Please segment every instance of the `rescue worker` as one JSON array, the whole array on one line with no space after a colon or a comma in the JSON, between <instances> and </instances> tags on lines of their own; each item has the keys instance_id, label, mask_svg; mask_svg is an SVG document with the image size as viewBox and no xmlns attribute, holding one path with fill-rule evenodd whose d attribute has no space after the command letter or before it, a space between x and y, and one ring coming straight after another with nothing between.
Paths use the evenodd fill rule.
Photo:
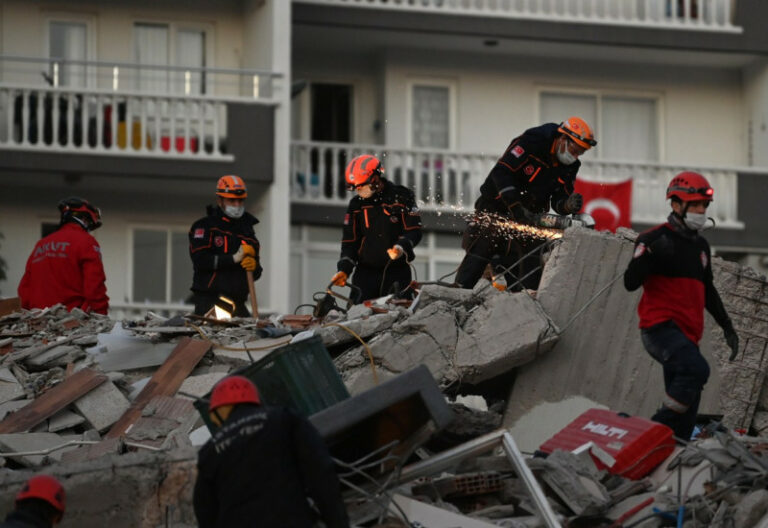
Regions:
<instances>
[{"instance_id":1,"label":"rescue worker","mask_svg":"<svg viewBox=\"0 0 768 528\"><path fill-rule=\"evenodd\" d=\"M0 523L0 528L50 528L60 523L65 511L65 492L61 484L53 477L46 475L39 475L29 479L17 495L15 501L15 509L6 516L4 522Z\"/></svg>"},{"instance_id":2,"label":"rescue worker","mask_svg":"<svg viewBox=\"0 0 768 528\"><path fill-rule=\"evenodd\" d=\"M194 271L192 288L195 314L204 315L223 297L234 303L234 317L251 317L245 304L249 291L246 271L252 271L254 280L258 280L262 272L259 257L260 246L253 228L258 219L246 211L244 205L247 194L246 184L239 176L227 175L219 178L216 187L217 206L207 206L207 215L193 223L189 231L190 251Z\"/></svg>"},{"instance_id":3,"label":"rescue worker","mask_svg":"<svg viewBox=\"0 0 768 528\"><path fill-rule=\"evenodd\" d=\"M315 525L315 515L306 498L311 498L327 528L347 528L349 524L333 462L321 437L308 420L285 408L262 406L256 386L244 376L231 376L219 381L212 391L209 406L209 418L218 428L210 439L201 449L198 456L198 475L194 490L193 505L199 528L242 528L257 526L261 528L309 528Z\"/></svg>"},{"instance_id":4,"label":"rescue worker","mask_svg":"<svg viewBox=\"0 0 768 528\"><path fill-rule=\"evenodd\" d=\"M56 231L38 241L27 261L25 272L18 286L18 292L22 307L26 309L50 307L58 303L65 305L68 310L79 308L87 312L106 314L109 306L100 246L90 232L102 226L100 210L82 198L72 197L59 201L60 225Z\"/></svg>"},{"instance_id":5,"label":"rescue worker","mask_svg":"<svg viewBox=\"0 0 768 528\"><path fill-rule=\"evenodd\" d=\"M352 284L361 290L357 302L400 292L408 287L411 281L411 271L410 262L415 259L414 248L422 238L421 220L413 192L404 186L394 184L382 176L384 170L379 160L371 155L362 155L352 159L346 168L345 177L348 189L355 191L357 195L350 200L345 216L340 259L337 264L337 272L330 281L335 285L344 287L353 270Z\"/></svg>"},{"instance_id":6,"label":"rescue worker","mask_svg":"<svg viewBox=\"0 0 768 528\"><path fill-rule=\"evenodd\" d=\"M513 139L480 188L481 195L475 203L475 216L465 231L462 246L466 254L457 272L456 284L464 288L473 288L489 264L493 261L496 270L510 267L525 255L543 244L541 240L519 237L510 237L510 232L492 225L497 221L504 222L511 220L517 223L536 225L537 214L548 212L550 208L562 215L578 213L583 206L583 197L574 191L575 180L581 164L578 158L597 143L588 124L578 117L571 117L560 124L548 123L527 130L521 135ZM530 276L522 280L522 286L536 290L541 275L541 271L532 271L541 265L539 256L534 254L527 257L517 266L506 274L506 282L511 286L530 272Z\"/></svg>"},{"instance_id":7,"label":"rescue worker","mask_svg":"<svg viewBox=\"0 0 768 528\"><path fill-rule=\"evenodd\" d=\"M672 210L665 223L638 235L633 256L624 275L624 285L629 292L643 286L643 292L638 308L642 342L647 352L662 365L666 393L661 407L651 419L671 427L677 437L686 441L691 438L702 391L711 369L697 346L703 332L705 307L722 328L726 341L732 352L730 361L737 356L739 339L713 282L710 247L700 233L707 222L706 211L713 199L714 192L705 177L696 172L682 172L672 179L665 194L671 201Z\"/></svg>"}]
</instances>

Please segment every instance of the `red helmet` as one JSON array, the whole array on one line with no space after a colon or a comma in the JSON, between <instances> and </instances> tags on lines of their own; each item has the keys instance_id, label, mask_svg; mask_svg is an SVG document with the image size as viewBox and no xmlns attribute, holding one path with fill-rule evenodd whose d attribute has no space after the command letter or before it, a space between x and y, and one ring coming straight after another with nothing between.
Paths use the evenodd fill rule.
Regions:
<instances>
[{"instance_id":1,"label":"red helmet","mask_svg":"<svg viewBox=\"0 0 768 528\"><path fill-rule=\"evenodd\" d=\"M247 191L245 183L239 176L233 175L225 175L218 180L216 190L216 195L224 198L243 199L247 197Z\"/></svg>"},{"instance_id":2,"label":"red helmet","mask_svg":"<svg viewBox=\"0 0 768 528\"><path fill-rule=\"evenodd\" d=\"M256 386L250 380L243 376L234 375L225 378L218 382L213 389L209 405L209 410L212 411L217 408L226 405L244 403L249 403L260 404L261 402Z\"/></svg>"},{"instance_id":3,"label":"red helmet","mask_svg":"<svg viewBox=\"0 0 768 528\"><path fill-rule=\"evenodd\" d=\"M583 148L588 150L597 144L592 131L588 124L583 119L574 116L561 123L557 131L566 135L577 144Z\"/></svg>"},{"instance_id":4,"label":"red helmet","mask_svg":"<svg viewBox=\"0 0 768 528\"><path fill-rule=\"evenodd\" d=\"M88 230L94 230L102 225L100 209L91 205L88 201L78 197L72 197L61 200L57 205L61 215L61 223L71 222L74 217L80 221L85 223Z\"/></svg>"},{"instance_id":5,"label":"red helmet","mask_svg":"<svg viewBox=\"0 0 768 528\"><path fill-rule=\"evenodd\" d=\"M65 512L65 493L64 489L57 479L47 475L39 475L29 479L16 497L16 502L27 499L37 498L47 502L62 514Z\"/></svg>"},{"instance_id":6,"label":"red helmet","mask_svg":"<svg viewBox=\"0 0 768 528\"><path fill-rule=\"evenodd\" d=\"M676 197L682 201L697 201L699 200L712 201L714 192L706 178L699 173L690 171L678 173L670 182L666 192L666 199Z\"/></svg>"},{"instance_id":7,"label":"red helmet","mask_svg":"<svg viewBox=\"0 0 768 528\"><path fill-rule=\"evenodd\" d=\"M346 169L345 176L347 186L353 189L362 185L368 184L374 176L379 177L384 172L379 159L371 155L360 155L351 160Z\"/></svg>"}]
</instances>

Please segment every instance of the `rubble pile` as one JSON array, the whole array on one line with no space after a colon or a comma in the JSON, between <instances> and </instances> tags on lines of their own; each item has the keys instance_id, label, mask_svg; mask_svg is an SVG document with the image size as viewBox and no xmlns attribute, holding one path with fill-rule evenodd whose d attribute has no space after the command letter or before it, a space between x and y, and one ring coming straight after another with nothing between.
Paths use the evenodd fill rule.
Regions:
<instances>
[{"instance_id":1,"label":"rubble pile","mask_svg":"<svg viewBox=\"0 0 768 528\"><path fill-rule=\"evenodd\" d=\"M589 441L574 451L556 450L546 457L530 457L544 442L587 409L602 408L650 417L663 391L660 369L642 349L635 310L640 292L626 293L620 277L632 252L633 233L607 234L571 227L550 253L538 292L500 292L483 279L472 291L424 284L413 302L383 300L329 312L323 319L301 314L219 321L184 314L167 319L150 313L140 321L119 321L57 306L42 310L17 310L0 318L0 508L10 505L13 493L32 471L45 471L61 477L72 505L62 526L195 526L191 503L197 448L211 436L196 405L224 375L260 365L276 351L313 342L331 352L328 364L343 393L310 416L339 464L351 516L357 526L413 526L482 526L657 526L684 518L687 526L768 526L768 440L760 437L768 429L767 346L768 283L749 269L714 259L715 281L741 339L741 355L729 364L721 330L708 318L702 352L713 367L699 412L723 417L720 426L703 431L699 439L671 455L651 474L634 481L612 470L611 455ZM329 374L312 371L319 388ZM369 453L378 453L382 462L372 465ZM295 386L305 399L314 395ZM105 495L94 505L94 494Z\"/></svg>"}]
</instances>

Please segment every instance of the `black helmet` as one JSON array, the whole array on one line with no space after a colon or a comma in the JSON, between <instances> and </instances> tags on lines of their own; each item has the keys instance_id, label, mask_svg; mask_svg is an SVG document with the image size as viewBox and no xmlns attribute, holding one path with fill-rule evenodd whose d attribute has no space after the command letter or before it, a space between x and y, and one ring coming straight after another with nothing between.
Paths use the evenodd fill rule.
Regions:
<instances>
[{"instance_id":1,"label":"black helmet","mask_svg":"<svg viewBox=\"0 0 768 528\"><path fill-rule=\"evenodd\" d=\"M74 221L79 223L89 231L95 230L102 225L100 209L91 205L88 201L78 197L70 197L60 201L58 207L61 214L61 224Z\"/></svg>"}]
</instances>

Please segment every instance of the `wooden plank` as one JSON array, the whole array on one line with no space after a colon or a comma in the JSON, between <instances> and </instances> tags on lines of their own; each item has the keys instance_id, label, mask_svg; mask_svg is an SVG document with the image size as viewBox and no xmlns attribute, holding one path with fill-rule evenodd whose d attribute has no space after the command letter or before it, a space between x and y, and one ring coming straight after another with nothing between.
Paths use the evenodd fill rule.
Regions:
<instances>
[{"instance_id":1,"label":"wooden plank","mask_svg":"<svg viewBox=\"0 0 768 528\"><path fill-rule=\"evenodd\" d=\"M21 307L20 298L14 297L15 298L0 299L0 316L4 316L14 312L20 311Z\"/></svg>"},{"instance_id":2,"label":"wooden plank","mask_svg":"<svg viewBox=\"0 0 768 528\"><path fill-rule=\"evenodd\" d=\"M146 405L156 396L173 396L200 360L211 347L211 342L186 337L181 340L171 354L155 373L125 413L113 426L104 438L114 438L125 434L129 427L137 421Z\"/></svg>"},{"instance_id":3,"label":"wooden plank","mask_svg":"<svg viewBox=\"0 0 768 528\"><path fill-rule=\"evenodd\" d=\"M6 417L0 424L0 434L25 432L53 415L92 390L108 379L106 375L91 369L83 369L49 390L24 407Z\"/></svg>"}]
</instances>

